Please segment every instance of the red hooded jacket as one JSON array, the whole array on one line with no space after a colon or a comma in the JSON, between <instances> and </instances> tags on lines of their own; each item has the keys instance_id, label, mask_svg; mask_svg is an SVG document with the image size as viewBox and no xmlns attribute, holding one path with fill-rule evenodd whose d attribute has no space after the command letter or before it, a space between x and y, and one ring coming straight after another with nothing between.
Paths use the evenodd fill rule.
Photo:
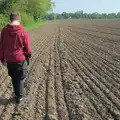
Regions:
<instances>
[{"instance_id":1,"label":"red hooded jacket","mask_svg":"<svg viewBox=\"0 0 120 120\"><path fill-rule=\"evenodd\" d=\"M26 53L30 55L31 57L30 41L29 37L23 26L19 25L12 25L8 24L5 28L4 27L1 33L0 48L0 59L1 61L12 62L20 62L25 60L26 59L25 56Z\"/></svg>"}]
</instances>

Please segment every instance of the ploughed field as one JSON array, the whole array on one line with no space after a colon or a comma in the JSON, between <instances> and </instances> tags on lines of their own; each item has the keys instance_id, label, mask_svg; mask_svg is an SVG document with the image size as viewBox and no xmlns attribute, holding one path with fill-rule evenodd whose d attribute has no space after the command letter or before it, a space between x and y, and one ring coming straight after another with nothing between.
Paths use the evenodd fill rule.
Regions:
<instances>
[{"instance_id":1,"label":"ploughed field","mask_svg":"<svg viewBox=\"0 0 120 120\"><path fill-rule=\"evenodd\" d=\"M29 67L29 81L28 86L26 90L26 94L28 99L24 104L16 105L12 97L12 88L10 78L8 77L6 68L0 69L0 120L116 120L120 120L119 116L120 112L120 21L116 20L64 20L63 21L49 22L47 25L43 25L41 28L29 31L31 38L31 42L33 53L32 61Z\"/></svg>"}]
</instances>

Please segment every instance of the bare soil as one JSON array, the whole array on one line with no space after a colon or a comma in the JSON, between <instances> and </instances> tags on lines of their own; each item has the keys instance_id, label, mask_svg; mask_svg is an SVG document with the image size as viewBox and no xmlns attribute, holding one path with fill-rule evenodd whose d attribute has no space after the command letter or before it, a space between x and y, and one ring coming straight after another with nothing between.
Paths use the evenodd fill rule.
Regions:
<instances>
[{"instance_id":1,"label":"bare soil","mask_svg":"<svg viewBox=\"0 0 120 120\"><path fill-rule=\"evenodd\" d=\"M12 87L10 78L8 76L6 68L0 69L0 120L120 120L120 53L120 21L116 20L64 20L62 21L51 22L46 25L43 25L41 28L29 31L33 53L32 61L29 67L29 81L28 86L26 90L26 94L28 99L24 104L16 105L12 97Z\"/></svg>"}]
</instances>

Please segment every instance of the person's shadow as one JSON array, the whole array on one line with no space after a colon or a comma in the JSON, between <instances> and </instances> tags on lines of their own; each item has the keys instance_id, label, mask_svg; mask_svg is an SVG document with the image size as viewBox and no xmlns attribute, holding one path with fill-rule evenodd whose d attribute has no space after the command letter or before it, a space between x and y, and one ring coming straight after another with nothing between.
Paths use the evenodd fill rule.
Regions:
<instances>
[{"instance_id":1,"label":"person's shadow","mask_svg":"<svg viewBox=\"0 0 120 120\"><path fill-rule=\"evenodd\" d=\"M2 105L6 105L10 103L14 103L14 98L10 98L8 99L4 97L0 97L0 107Z\"/></svg>"},{"instance_id":2,"label":"person's shadow","mask_svg":"<svg viewBox=\"0 0 120 120\"><path fill-rule=\"evenodd\" d=\"M6 105L8 103L9 99L8 99L1 97L0 98L0 105Z\"/></svg>"},{"instance_id":3,"label":"person's shadow","mask_svg":"<svg viewBox=\"0 0 120 120\"><path fill-rule=\"evenodd\" d=\"M4 106L4 108L1 114L0 115L0 120L1 118L2 117L4 113L7 108L8 105L12 103L13 104L15 104L14 99L15 98L11 97L8 99L3 96L1 96L0 99L0 106Z\"/></svg>"}]
</instances>

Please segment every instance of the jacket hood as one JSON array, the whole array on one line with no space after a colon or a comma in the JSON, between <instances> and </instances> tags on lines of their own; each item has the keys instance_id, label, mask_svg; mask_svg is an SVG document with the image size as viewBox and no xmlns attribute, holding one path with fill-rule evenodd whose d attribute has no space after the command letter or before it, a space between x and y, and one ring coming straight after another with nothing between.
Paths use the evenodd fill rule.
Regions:
<instances>
[{"instance_id":1,"label":"jacket hood","mask_svg":"<svg viewBox=\"0 0 120 120\"><path fill-rule=\"evenodd\" d=\"M5 28L7 29L10 35L13 35L21 31L22 27L21 25L12 25L8 24Z\"/></svg>"}]
</instances>

